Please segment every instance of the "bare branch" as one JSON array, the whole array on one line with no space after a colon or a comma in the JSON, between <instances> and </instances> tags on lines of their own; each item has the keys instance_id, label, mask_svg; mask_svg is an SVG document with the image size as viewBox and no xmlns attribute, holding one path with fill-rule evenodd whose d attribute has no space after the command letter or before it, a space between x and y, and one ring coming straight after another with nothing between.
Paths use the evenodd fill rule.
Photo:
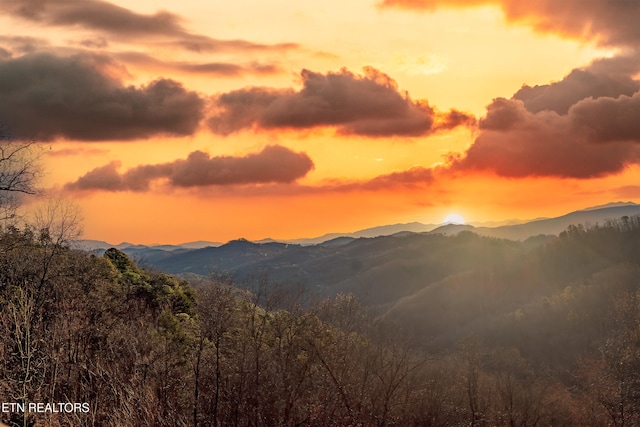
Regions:
<instances>
[{"instance_id":1,"label":"bare branch","mask_svg":"<svg viewBox=\"0 0 640 427\"><path fill-rule=\"evenodd\" d=\"M17 218L17 209L26 195L39 195L40 191L37 185L42 172L39 162L42 150L40 146L34 142L14 139L6 128L0 126L0 221L7 222Z\"/></svg>"}]
</instances>

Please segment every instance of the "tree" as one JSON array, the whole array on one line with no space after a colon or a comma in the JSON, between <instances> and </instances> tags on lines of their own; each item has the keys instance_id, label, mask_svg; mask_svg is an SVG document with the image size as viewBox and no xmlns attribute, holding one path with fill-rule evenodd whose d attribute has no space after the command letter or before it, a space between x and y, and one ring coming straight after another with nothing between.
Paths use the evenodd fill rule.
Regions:
<instances>
[{"instance_id":1,"label":"tree","mask_svg":"<svg viewBox=\"0 0 640 427\"><path fill-rule=\"evenodd\" d=\"M236 305L236 297L230 284L213 280L202 285L198 290L198 302L199 324L195 345L193 369L194 373L194 393L193 425L198 427L201 416L199 410L200 400L204 400L205 406L204 414L212 426L220 425L220 396L224 375L222 367L223 354L229 332L233 325ZM211 374L207 376L204 367L209 362ZM205 391L205 400L200 397L201 391Z\"/></svg>"},{"instance_id":2,"label":"tree","mask_svg":"<svg viewBox=\"0 0 640 427\"><path fill-rule=\"evenodd\" d=\"M614 327L609 336L600 347L600 357L581 360L579 376L586 393L604 409L612 426L638 425L640 420L640 314L638 310L640 306L640 292L627 292L616 298L613 314Z\"/></svg>"},{"instance_id":3,"label":"tree","mask_svg":"<svg viewBox=\"0 0 640 427\"><path fill-rule=\"evenodd\" d=\"M0 126L0 220L9 223L17 217L17 209L23 196L39 194L37 186L38 180L41 175L41 168L39 164L40 147L34 141L25 141L14 139L6 128Z\"/></svg>"}]
</instances>

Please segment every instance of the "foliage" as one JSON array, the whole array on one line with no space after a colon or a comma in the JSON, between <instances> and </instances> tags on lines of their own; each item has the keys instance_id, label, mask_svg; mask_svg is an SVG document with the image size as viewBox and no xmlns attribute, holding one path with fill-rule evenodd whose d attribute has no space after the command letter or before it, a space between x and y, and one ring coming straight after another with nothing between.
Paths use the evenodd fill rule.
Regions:
<instances>
[{"instance_id":1,"label":"foliage","mask_svg":"<svg viewBox=\"0 0 640 427\"><path fill-rule=\"evenodd\" d=\"M11 425L82 426L261 426L352 426L633 425L640 420L638 400L640 357L638 275L636 240L640 222L633 218L590 228L571 228L559 238L537 249L508 253L516 244L464 235L451 238L448 250L484 253L480 260L459 260L467 272L439 282L427 295L436 301L421 308L443 305L436 317L443 317L455 346L423 342L397 325L392 315L376 316L352 294L342 294L311 304L280 291L266 279L255 280L242 291L228 278L201 279L191 282L140 267L114 247L100 257L71 249L45 229L9 227L0 234L0 346L0 400L4 402L86 402L89 412L0 413L1 421ZM457 307L462 313L447 314L446 308ZM567 272L555 263L567 259ZM484 312L494 310L491 324Z\"/></svg>"}]
</instances>

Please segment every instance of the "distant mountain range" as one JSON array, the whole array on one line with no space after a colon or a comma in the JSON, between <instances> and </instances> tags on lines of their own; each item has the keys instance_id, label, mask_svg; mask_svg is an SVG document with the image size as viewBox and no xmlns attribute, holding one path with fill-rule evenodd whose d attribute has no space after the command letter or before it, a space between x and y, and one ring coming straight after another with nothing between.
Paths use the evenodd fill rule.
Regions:
<instances>
[{"instance_id":1,"label":"distant mountain range","mask_svg":"<svg viewBox=\"0 0 640 427\"><path fill-rule=\"evenodd\" d=\"M98 240L79 240L75 242L75 247L89 251L96 251L105 250L113 247L121 250L151 248L168 251L182 250L187 249L198 249L211 246L219 246L223 244L219 242L201 241L189 242L176 245L165 244L149 245L141 245L127 242L123 242L118 244L113 244Z\"/></svg>"},{"instance_id":2,"label":"distant mountain range","mask_svg":"<svg viewBox=\"0 0 640 427\"><path fill-rule=\"evenodd\" d=\"M640 215L640 205L630 202L619 202L585 209L554 218L539 219L519 224L494 227L474 227L470 225L461 225L451 224L438 227L431 231L446 234L454 234L463 230L472 231L480 235L515 240L522 240L539 235L557 235L571 225L590 225L601 224L610 219L618 219L624 216L631 216Z\"/></svg>"},{"instance_id":3,"label":"distant mountain range","mask_svg":"<svg viewBox=\"0 0 640 427\"><path fill-rule=\"evenodd\" d=\"M614 202L603 205L590 207L555 218L541 218L529 221L514 220L486 223L458 224L425 224L417 222L378 226L349 233L331 233L313 238L287 239L278 240L267 238L254 243L272 243L276 242L309 246L332 241L333 244L342 243L352 239L395 235L399 233L417 233L436 232L444 234L454 234L463 230L472 231L480 235L503 238L514 240L523 240L536 235L557 235L571 224L589 224L602 223L609 219L617 219L623 216L629 216L640 215L640 205L633 202ZM222 242L200 241L184 243L176 245L141 245L125 242L118 244L113 244L97 240L78 240L75 246L81 249L91 251L103 251L113 246L128 253L135 252L142 252L149 249L172 252L223 246Z\"/></svg>"},{"instance_id":4,"label":"distant mountain range","mask_svg":"<svg viewBox=\"0 0 640 427\"><path fill-rule=\"evenodd\" d=\"M432 298L426 289L431 284L473 282L474 271L483 271L492 263L511 265L511 259L525 259L529 251L537 250L541 245L558 240L556 236L570 225L604 223L611 220L640 215L640 205L632 203L617 203L577 211L555 218L539 219L525 223L492 227L463 224L429 225L415 223L384 226L347 234L331 234L315 239L300 239L293 243L270 241L253 242L243 239L234 240L223 244L212 242L196 242L183 245L164 245L148 246L125 243L116 246L139 264L172 274L207 276L230 276L238 286L253 290L265 277L271 283L303 290L305 294L315 297L329 297L341 293L352 293L367 305L376 307L384 312L405 301L415 301ZM104 242L86 240L78 245L100 253L111 246Z\"/></svg>"}]
</instances>

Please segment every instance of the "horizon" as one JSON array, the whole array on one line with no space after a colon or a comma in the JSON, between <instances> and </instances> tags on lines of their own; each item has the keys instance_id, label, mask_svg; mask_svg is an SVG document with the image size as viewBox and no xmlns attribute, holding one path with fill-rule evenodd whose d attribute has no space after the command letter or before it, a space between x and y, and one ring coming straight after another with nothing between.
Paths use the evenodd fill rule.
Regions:
<instances>
[{"instance_id":1,"label":"horizon","mask_svg":"<svg viewBox=\"0 0 640 427\"><path fill-rule=\"evenodd\" d=\"M126 240L115 243L100 239L86 238L83 236L76 240L80 242L93 241L100 242L115 246L127 245L152 247L155 246L181 246L199 243L214 243L220 245L224 245L231 242L244 240L255 243L261 243L269 241L287 243L296 243L296 241L315 240L330 236L329 240L379 228L418 224L436 229L444 226L455 225L492 228L529 223L542 220L559 218L573 213L627 206L638 206L639 204L633 201L618 201L606 203L602 205L590 206L553 217L540 217L525 219L520 219L514 218L502 220L479 222L465 220L463 223L448 222L432 223L425 223L417 221L404 223L382 224L371 227L349 231L332 231L316 236L300 236L292 238L281 238L269 236L255 239L251 239L241 236L225 240L206 240L202 239L190 241L166 242L154 242L148 243L128 241Z\"/></svg>"},{"instance_id":2,"label":"horizon","mask_svg":"<svg viewBox=\"0 0 640 427\"><path fill-rule=\"evenodd\" d=\"M640 132L636 123L640 113L640 33L635 31L640 5L627 6L602 0L590 2L544 0L514 7L512 0L355 0L346 5L333 0L321 3L261 2L252 0L236 3L102 0L66 1L21 4L0 0L0 128L19 140L35 141L42 146L43 185L50 196L73 201L82 211L87 240L153 242L228 241L242 235L249 240L298 238L400 223L440 224L452 214L468 223L494 222L498 218L549 218L616 200L640 200Z\"/></svg>"}]
</instances>

